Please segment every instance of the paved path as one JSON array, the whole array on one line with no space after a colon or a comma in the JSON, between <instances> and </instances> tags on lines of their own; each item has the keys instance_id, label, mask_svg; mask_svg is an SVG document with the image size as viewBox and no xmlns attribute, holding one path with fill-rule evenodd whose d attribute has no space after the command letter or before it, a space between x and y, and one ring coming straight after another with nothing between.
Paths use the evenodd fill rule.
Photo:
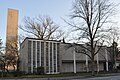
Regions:
<instances>
[{"instance_id":1,"label":"paved path","mask_svg":"<svg viewBox=\"0 0 120 80\"><path fill-rule=\"evenodd\" d=\"M79 79L70 79L73 80L120 80L120 76L109 76L105 77L97 77L91 78Z\"/></svg>"}]
</instances>

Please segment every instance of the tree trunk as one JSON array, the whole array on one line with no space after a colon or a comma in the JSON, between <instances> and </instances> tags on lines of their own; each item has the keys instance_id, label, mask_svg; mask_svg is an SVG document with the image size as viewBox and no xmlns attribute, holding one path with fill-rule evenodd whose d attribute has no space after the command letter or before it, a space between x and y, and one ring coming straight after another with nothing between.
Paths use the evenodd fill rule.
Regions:
<instances>
[{"instance_id":1,"label":"tree trunk","mask_svg":"<svg viewBox=\"0 0 120 80\"><path fill-rule=\"evenodd\" d=\"M13 68L15 72L15 65L13 63Z\"/></svg>"},{"instance_id":2,"label":"tree trunk","mask_svg":"<svg viewBox=\"0 0 120 80\"><path fill-rule=\"evenodd\" d=\"M19 67L20 61L18 57L17 64L17 71L19 71Z\"/></svg>"},{"instance_id":3,"label":"tree trunk","mask_svg":"<svg viewBox=\"0 0 120 80\"><path fill-rule=\"evenodd\" d=\"M94 57L90 60L92 61L91 64L92 76L95 76L95 66Z\"/></svg>"},{"instance_id":4,"label":"tree trunk","mask_svg":"<svg viewBox=\"0 0 120 80\"><path fill-rule=\"evenodd\" d=\"M94 53L95 51L93 45L94 40L93 39L91 35L91 64L92 76L95 76L95 63L94 59L95 55Z\"/></svg>"}]
</instances>

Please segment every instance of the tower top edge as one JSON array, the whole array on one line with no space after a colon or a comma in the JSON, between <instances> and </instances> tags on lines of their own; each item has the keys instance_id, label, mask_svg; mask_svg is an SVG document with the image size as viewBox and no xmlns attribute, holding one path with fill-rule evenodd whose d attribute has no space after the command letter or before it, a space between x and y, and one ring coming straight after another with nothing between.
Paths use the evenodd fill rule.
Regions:
<instances>
[{"instance_id":1,"label":"tower top edge","mask_svg":"<svg viewBox=\"0 0 120 80\"><path fill-rule=\"evenodd\" d=\"M13 11L17 11L18 13L18 9L8 8L8 11L11 11L9 10Z\"/></svg>"}]
</instances>

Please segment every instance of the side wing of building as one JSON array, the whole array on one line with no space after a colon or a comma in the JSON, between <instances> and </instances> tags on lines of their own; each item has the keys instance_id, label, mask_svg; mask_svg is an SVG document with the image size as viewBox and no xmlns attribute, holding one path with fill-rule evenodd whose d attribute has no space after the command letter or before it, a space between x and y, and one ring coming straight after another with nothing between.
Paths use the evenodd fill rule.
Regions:
<instances>
[{"instance_id":1,"label":"side wing of building","mask_svg":"<svg viewBox=\"0 0 120 80\"><path fill-rule=\"evenodd\" d=\"M66 44L64 43L62 44L61 45L61 55L60 53L61 57L61 66L62 64L61 68L61 72L63 73L70 72L87 72L91 71L91 62L90 58L86 55L82 53L80 53L84 51L88 54L90 54L89 50L88 52L85 48L81 47L86 45L78 45L78 44L73 46L72 44L72 47L70 43ZM109 64L111 63L110 60L111 60L110 55L107 49L107 47L102 47L98 53L98 54L95 55L95 67L96 65L95 70L97 71L101 71L108 70L109 68ZM75 51L75 47L76 48L78 52ZM97 48L96 51L98 50ZM75 54L75 58L74 56Z\"/></svg>"}]
</instances>

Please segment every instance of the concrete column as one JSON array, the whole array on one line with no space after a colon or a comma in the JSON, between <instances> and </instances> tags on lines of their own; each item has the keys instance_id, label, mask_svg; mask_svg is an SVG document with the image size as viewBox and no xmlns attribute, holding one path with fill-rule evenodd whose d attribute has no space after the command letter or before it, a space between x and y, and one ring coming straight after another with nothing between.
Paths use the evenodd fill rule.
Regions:
<instances>
[{"instance_id":1,"label":"concrete column","mask_svg":"<svg viewBox=\"0 0 120 80\"><path fill-rule=\"evenodd\" d=\"M35 56L35 66L37 69L37 41L35 41L36 49L36 50L35 53L36 51Z\"/></svg>"},{"instance_id":2,"label":"concrete column","mask_svg":"<svg viewBox=\"0 0 120 80\"><path fill-rule=\"evenodd\" d=\"M33 73L33 41L31 41L31 73Z\"/></svg>"},{"instance_id":3,"label":"concrete column","mask_svg":"<svg viewBox=\"0 0 120 80\"><path fill-rule=\"evenodd\" d=\"M86 69L88 73L89 71L89 69L88 64L89 66L88 60L88 56L86 55ZM87 48L87 45L85 43L85 47ZM85 50L87 54L87 51L85 48Z\"/></svg>"},{"instance_id":4,"label":"concrete column","mask_svg":"<svg viewBox=\"0 0 120 80\"><path fill-rule=\"evenodd\" d=\"M39 46L40 50L38 51L40 51L39 56L39 66L41 66L41 40L40 42L40 48Z\"/></svg>"},{"instance_id":5,"label":"concrete column","mask_svg":"<svg viewBox=\"0 0 120 80\"><path fill-rule=\"evenodd\" d=\"M97 60L97 72L99 72L99 57L97 52L96 56Z\"/></svg>"},{"instance_id":6,"label":"concrete column","mask_svg":"<svg viewBox=\"0 0 120 80\"><path fill-rule=\"evenodd\" d=\"M75 52L75 48L73 49L73 53L74 65L74 73L76 73L76 59Z\"/></svg>"},{"instance_id":7,"label":"concrete column","mask_svg":"<svg viewBox=\"0 0 120 80\"><path fill-rule=\"evenodd\" d=\"M54 50L53 41L52 44L52 72L54 75Z\"/></svg>"},{"instance_id":8,"label":"concrete column","mask_svg":"<svg viewBox=\"0 0 120 80\"><path fill-rule=\"evenodd\" d=\"M86 68L87 72L89 72L88 65L88 56L86 54Z\"/></svg>"},{"instance_id":9,"label":"concrete column","mask_svg":"<svg viewBox=\"0 0 120 80\"><path fill-rule=\"evenodd\" d=\"M57 42L56 45L56 74L58 72L57 67Z\"/></svg>"},{"instance_id":10,"label":"concrete column","mask_svg":"<svg viewBox=\"0 0 120 80\"><path fill-rule=\"evenodd\" d=\"M44 41L44 71L46 74L46 41Z\"/></svg>"},{"instance_id":11,"label":"concrete column","mask_svg":"<svg viewBox=\"0 0 120 80\"><path fill-rule=\"evenodd\" d=\"M50 75L50 42L48 42L48 63L49 73Z\"/></svg>"},{"instance_id":12,"label":"concrete column","mask_svg":"<svg viewBox=\"0 0 120 80\"><path fill-rule=\"evenodd\" d=\"M105 52L106 62L106 71L108 71L108 59L107 48L105 48Z\"/></svg>"}]
</instances>

